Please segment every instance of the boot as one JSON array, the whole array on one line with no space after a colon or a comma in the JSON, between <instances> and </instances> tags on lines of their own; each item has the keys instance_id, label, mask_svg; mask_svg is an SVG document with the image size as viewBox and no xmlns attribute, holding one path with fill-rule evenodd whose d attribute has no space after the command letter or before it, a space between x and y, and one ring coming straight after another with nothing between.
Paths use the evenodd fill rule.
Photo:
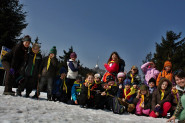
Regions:
<instances>
[{"instance_id":1,"label":"boot","mask_svg":"<svg viewBox=\"0 0 185 123\"><path fill-rule=\"evenodd\" d=\"M18 88L16 91L16 95L18 96L22 96L21 91L20 92Z\"/></svg>"},{"instance_id":2,"label":"boot","mask_svg":"<svg viewBox=\"0 0 185 123\"><path fill-rule=\"evenodd\" d=\"M8 95L15 96L15 93L11 92L3 92L3 95Z\"/></svg>"}]
</instances>

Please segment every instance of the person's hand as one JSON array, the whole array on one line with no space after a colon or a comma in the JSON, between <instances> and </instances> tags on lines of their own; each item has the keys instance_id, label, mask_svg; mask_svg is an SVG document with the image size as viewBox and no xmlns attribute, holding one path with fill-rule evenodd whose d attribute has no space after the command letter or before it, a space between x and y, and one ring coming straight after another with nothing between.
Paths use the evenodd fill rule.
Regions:
<instances>
[{"instance_id":1,"label":"person's hand","mask_svg":"<svg viewBox=\"0 0 185 123\"><path fill-rule=\"evenodd\" d=\"M171 118L166 121L169 122L173 121L173 123L175 123L175 121L176 117L174 116L171 117Z\"/></svg>"},{"instance_id":2,"label":"person's hand","mask_svg":"<svg viewBox=\"0 0 185 123\"><path fill-rule=\"evenodd\" d=\"M159 116L159 112L155 112L155 115L158 116Z\"/></svg>"},{"instance_id":3,"label":"person's hand","mask_svg":"<svg viewBox=\"0 0 185 123\"><path fill-rule=\"evenodd\" d=\"M102 92L101 95L104 96L107 94L104 92Z\"/></svg>"},{"instance_id":4,"label":"person's hand","mask_svg":"<svg viewBox=\"0 0 185 123\"><path fill-rule=\"evenodd\" d=\"M9 71L11 75L14 75L15 74L15 70L12 68L10 68L10 71Z\"/></svg>"},{"instance_id":5,"label":"person's hand","mask_svg":"<svg viewBox=\"0 0 185 123\"><path fill-rule=\"evenodd\" d=\"M122 101L125 102L125 100L126 99L122 98Z\"/></svg>"},{"instance_id":6,"label":"person's hand","mask_svg":"<svg viewBox=\"0 0 185 123\"><path fill-rule=\"evenodd\" d=\"M159 107L161 105L158 104L154 107Z\"/></svg>"},{"instance_id":7,"label":"person's hand","mask_svg":"<svg viewBox=\"0 0 185 123\"><path fill-rule=\"evenodd\" d=\"M144 103L143 104L142 102L141 107L144 108Z\"/></svg>"},{"instance_id":8,"label":"person's hand","mask_svg":"<svg viewBox=\"0 0 185 123\"><path fill-rule=\"evenodd\" d=\"M77 100L75 100L75 104L78 104Z\"/></svg>"},{"instance_id":9,"label":"person's hand","mask_svg":"<svg viewBox=\"0 0 185 123\"><path fill-rule=\"evenodd\" d=\"M85 82L85 85L87 88L89 84L87 83L89 82Z\"/></svg>"},{"instance_id":10,"label":"person's hand","mask_svg":"<svg viewBox=\"0 0 185 123\"><path fill-rule=\"evenodd\" d=\"M122 85L120 83L119 88L120 89L122 89Z\"/></svg>"}]
</instances>

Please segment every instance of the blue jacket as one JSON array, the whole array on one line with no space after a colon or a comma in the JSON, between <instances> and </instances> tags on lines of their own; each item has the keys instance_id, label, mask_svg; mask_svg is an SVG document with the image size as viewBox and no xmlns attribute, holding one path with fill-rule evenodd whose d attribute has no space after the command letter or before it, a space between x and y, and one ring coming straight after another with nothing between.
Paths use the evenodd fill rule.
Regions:
<instances>
[{"instance_id":1,"label":"blue jacket","mask_svg":"<svg viewBox=\"0 0 185 123\"><path fill-rule=\"evenodd\" d=\"M71 92L72 99L73 101L77 100L77 95L79 95L81 90L82 84L80 83L78 83L75 81L72 87Z\"/></svg>"}]
</instances>

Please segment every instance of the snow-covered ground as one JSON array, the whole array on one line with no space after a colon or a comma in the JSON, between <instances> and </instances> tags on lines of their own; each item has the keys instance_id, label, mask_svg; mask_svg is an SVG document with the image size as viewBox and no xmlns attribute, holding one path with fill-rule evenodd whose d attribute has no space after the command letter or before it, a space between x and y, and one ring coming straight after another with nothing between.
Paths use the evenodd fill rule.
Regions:
<instances>
[{"instance_id":1,"label":"snow-covered ground","mask_svg":"<svg viewBox=\"0 0 185 123\"><path fill-rule=\"evenodd\" d=\"M74 123L72 122L79 123L89 122L92 123L144 123L164 123L168 120L167 119L159 118L153 118L142 116L138 116L131 114L124 114L120 115L116 114L113 114L113 112L102 110L97 110L81 108L78 106L73 105L69 105L59 102L47 101L46 98L46 93L41 93L40 98L40 100L36 100L31 98L20 97L14 96L6 96L2 94L5 87L1 86L0 87L0 123L52 123L64 123L62 122L70 123ZM31 96L35 95L32 91ZM23 91L23 97L25 93Z\"/></svg>"}]
</instances>

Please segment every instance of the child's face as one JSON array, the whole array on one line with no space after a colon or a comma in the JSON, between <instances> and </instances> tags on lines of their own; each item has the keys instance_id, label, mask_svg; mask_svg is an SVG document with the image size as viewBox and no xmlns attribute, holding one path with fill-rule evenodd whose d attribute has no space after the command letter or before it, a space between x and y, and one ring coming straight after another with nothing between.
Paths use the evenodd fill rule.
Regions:
<instances>
[{"instance_id":1,"label":"child's face","mask_svg":"<svg viewBox=\"0 0 185 123\"><path fill-rule=\"evenodd\" d=\"M94 81L94 77L91 75L90 74L87 78L87 80L89 83L93 83Z\"/></svg>"},{"instance_id":2,"label":"child's face","mask_svg":"<svg viewBox=\"0 0 185 123\"><path fill-rule=\"evenodd\" d=\"M30 44L30 41L24 41L23 43L24 47L28 48Z\"/></svg>"},{"instance_id":3,"label":"child's face","mask_svg":"<svg viewBox=\"0 0 185 123\"><path fill-rule=\"evenodd\" d=\"M76 82L79 83L82 81L79 79L77 79Z\"/></svg>"},{"instance_id":4,"label":"child's face","mask_svg":"<svg viewBox=\"0 0 185 123\"><path fill-rule=\"evenodd\" d=\"M112 56L112 60L117 60L118 58L116 54L113 54Z\"/></svg>"},{"instance_id":5,"label":"child's face","mask_svg":"<svg viewBox=\"0 0 185 123\"><path fill-rule=\"evenodd\" d=\"M74 57L70 59L73 61L75 61L77 59Z\"/></svg>"},{"instance_id":6,"label":"child's face","mask_svg":"<svg viewBox=\"0 0 185 123\"><path fill-rule=\"evenodd\" d=\"M119 83L122 83L124 79L123 77L119 77L118 79Z\"/></svg>"},{"instance_id":7,"label":"child's face","mask_svg":"<svg viewBox=\"0 0 185 123\"><path fill-rule=\"evenodd\" d=\"M161 86L161 89L164 90L167 88L168 84L168 82L166 81L164 81Z\"/></svg>"},{"instance_id":8,"label":"child's face","mask_svg":"<svg viewBox=\"0 0 185 123\"><path fill-rule=\"evenodd\" d=\"M173 85L172 90L176 90L176 86L174 86Z\"/></svg>"},{"instance_id":9,"label":"child's face","mask_svg":"<svg viewBox=\"0 0 185 123\"><path fill-rule=\"evenodd\" d=\"M141 94L144 95L148 94L147 93L147 91L145 90L141 90Z\"/></svg>"},{"instance_id":10,"label":"child's face","mask_svg":"<svg viewBox=\"0 0 185 123\"><path fill-rule=\"evenodd\" d=\"M150 68L155 68L155 64L152 62L150 62Z\"/></svg>"},{"instance_id":11,"label":"child's face","mask_svg":"<svg viewBox=\"0 0 185 123\"><path fill-rule=\"evenodd\" d=\"M185 77L181 78L180 78L176 76L175 75L175 80L177 84L178 86L179 84L179 86L184 88L185 86Z\"/></svg>"},{"instance_id":12,"label":"child's face","mask_svg":"<svg viewBox=\"0 0 185 123\"><path fill-rule=\"evenodd\" d=\"M135 83L133 86L134 89L137 89L137 85Z\"/></svg>"},{"instance_id":13,"label":"child's face","mask_svg":"<svg viewBox=\"0 0 185 123\"><path fill-rule=\"evenodd\" d=\"M165 68L166 72L168 72L172 69L171 68L170 66L166 66Z\"/></svg>"},{"instance_id":14,"label":"child's face","mask_svg":"<svg viewBox=\"0 0 185 123\"><path fill-rule=\"evenodd\" d=\"M153 88L155 86L154 82L150 82L149 85L150 88Z\"/></svg>"},{"instance_id":15,"label":"child's face","mask_svg":"<svg viewBox=\"0 0 185 123\"><path fill-rule=\"evenodd\" d=\"M125 89L127 90L130 89L131 86L129 85L125 85Z\"/></svg>"},{"instance_id":16,"label":"child's face","mask_svg":"<svg viewBox=\"0 0 185 123\"><path fill-rule=\"evenodd\" d=\"M56 55L54 53L50 53L49 56L51 58L52 58Z\"/></svg>"},{"instance_id":17,"label":"child's face","mask_svg":"<svg viewBox=\"0 0 185 123\"><path fill-rule=\"evenodd\" d=\"M37 54L39 52L40 48L38 47L33 47L32 49L33 53Z\"/></svg>"},{"instance_id":18,"label":"child's face","mask_svg":"<svg viewBox=\"0 0 185 123\"><path fill-rule=\"evenodd\" d=\"M66 73L62 73L60 78L63 79L66 77Z\"/></svg>"},{"instance_id":19,"label":"child's face","mask_svg":"<svg viewBox=\"0 0 185 123\"><path fill-rule=\"evenodd\" d=\"M113 86L115 82L113 81L112 81L108 82L109 87L110 86Z\"/></svg>"},{"instance_id":20,"label":"child's face","mask_svg":"<svg viewBox=\"0 0 185 123\"><path fill-rule=\"evenodd\" d=\"M100 81L100 78L96 77L95 76L95 81L98 82Z\"/></svg>"}]
</instances>

